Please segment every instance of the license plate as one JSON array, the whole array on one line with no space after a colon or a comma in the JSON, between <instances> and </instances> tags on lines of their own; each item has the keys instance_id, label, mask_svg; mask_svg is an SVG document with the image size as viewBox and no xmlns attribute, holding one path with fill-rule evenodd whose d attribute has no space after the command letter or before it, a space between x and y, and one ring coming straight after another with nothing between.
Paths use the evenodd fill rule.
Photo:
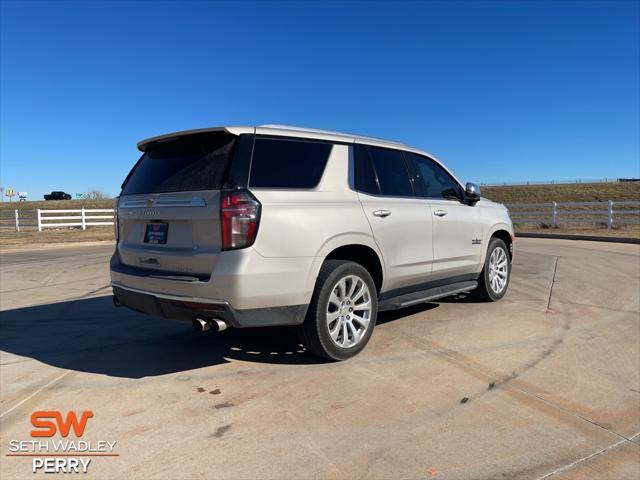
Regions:
<instances>
[{"instance_id":1,"label":"license plate","mask_svg":"<svg viewBox=\"0 0 640 480\"><path fill-rule=\"evenodd\" d=\"M167 238L168 224L164 223L150 223L146 225L146 230L144 240L145 243L154 244L166 244Z\"/></svg>"}]
</instances>

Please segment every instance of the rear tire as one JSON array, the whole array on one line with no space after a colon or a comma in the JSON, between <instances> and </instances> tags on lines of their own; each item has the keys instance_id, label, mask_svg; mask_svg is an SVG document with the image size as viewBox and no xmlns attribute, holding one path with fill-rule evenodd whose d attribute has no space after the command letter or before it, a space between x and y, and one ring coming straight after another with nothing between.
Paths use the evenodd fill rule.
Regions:
<instances>
[{"instance_id":1,"label":"rear tire","mask_svg":"<svg viewBox=\"0 0 640 480\"><path fill-rule=\"evenodd\" d=\"M504 241L493 236L490 240L483 269L480 275L478 288L473 292L474 296L484 301L494 302L500 300L505 294L508 288L511 270L511 262L509 256L508 249Z\"/></svg>"},{"instance_id":2,"label":"rear tire","mask_svg":"<svg viewBox=\"0 0 640 480\"><path fill-rule=\"evenodd\" d=\"M368 271L358 263L342 260L327 260L321 267L304 323L298 327L298 333L301 341L311 353L332 361L339 361L351 358L363 350L370 338L376 322L378 305L375 285Z\"/></svg>"}]
</instances>

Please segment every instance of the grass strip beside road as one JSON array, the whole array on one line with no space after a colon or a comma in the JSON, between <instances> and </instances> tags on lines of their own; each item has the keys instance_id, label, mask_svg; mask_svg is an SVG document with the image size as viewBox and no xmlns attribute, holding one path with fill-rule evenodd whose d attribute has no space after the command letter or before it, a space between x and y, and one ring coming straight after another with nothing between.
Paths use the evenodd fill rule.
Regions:
<instances>
[{"instance_id":1,"label":"grass strip beside road","mask_svg":"<svg viewBox=\"0 0 640 480\"><path fill-rule=\"evenodd\" d=\"M93 200L75 200L37 201L29 201L21 202L17 201L9 202L5 201L0 203L0 210L25 210L48 209L79 209L83 208L90 209L109 209L114 208L114 198L107 198L109 199Z\"/></svg>"},{"instance_id":2,"label":"grass strip beside road","mask_svg":"<svg viewBox=\"0 0 640 480\"><path fill-rule=\"evenodd\" d=\"M68 229L58 229L54 230L50 229L41 232L35 231L25 231L17 232L14 230L6 229L0 230L0 246L4 247L8 246L12 247L16 247L40 244L44 245L58 243L72 243L85 242L108 241L115 241L113 226L101 227L96 226L94 227L89 227L84 231L78 228Z\"/></svg>"}]
</instances>

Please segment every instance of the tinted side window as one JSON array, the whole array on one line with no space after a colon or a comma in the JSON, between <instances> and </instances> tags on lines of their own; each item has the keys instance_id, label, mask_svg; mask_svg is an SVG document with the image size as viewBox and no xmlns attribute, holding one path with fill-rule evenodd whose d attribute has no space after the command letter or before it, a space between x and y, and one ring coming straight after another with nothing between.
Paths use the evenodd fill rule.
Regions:
<instances>
[{"instance_id":1,"label":"tinted side window","mask_svg":"<svg viewBox=\"0 0 640 480\"><path fill-rule=\"evenodd\" d=\"M318 185L332 148L332 144L319 142L278 139L256 138L254 145L253 155L251 165L249 187L276 188L312 188Z\"/></svg>"},{"instance_id":2,"label":"tinted side window","mask_svg":"<svg viewBox=\"0 0 640 480\"><path fill-rule=\"evenodd\" d=\"M399 151L373 147L368 147L369 152L376 172L380 188L381 194L385 196L413 196L414 194L406 167L403 158L402 153Z\"/></svg>"},{"instance_id":3,"label":"tinted side window","mask_svg":"<svg viewBox=\"0 0 640 480\"><path fill-rule=\"evenodd\" d=\"M369 153L366 147L357 143L354 147L354 185L355 189L362 192L376 195L380 194L380 192L376 179Z\"/></svg>"},{"instance_id":4,"label":"tinted side window","mask_svg":"<svg viewBox=\"0 0 640 480\"><path fill-rule=\"evenodd\" d=\"M441 199L457 197L461 194L460 187L456 181L441 166L429 159L409 152L405 152L405 157L412 167L415 173L415 182L416 192L420 197L435 198Z\"/></svg>"}]
</instances>

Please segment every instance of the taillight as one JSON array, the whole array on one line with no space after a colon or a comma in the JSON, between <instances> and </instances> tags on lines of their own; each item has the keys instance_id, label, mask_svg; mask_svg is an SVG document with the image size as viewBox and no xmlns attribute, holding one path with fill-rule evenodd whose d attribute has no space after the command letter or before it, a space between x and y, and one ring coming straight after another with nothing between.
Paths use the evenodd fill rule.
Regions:
<instances>
[{"instance_id":1,"label":"taillight","mask_svg":"<svg viewBox=\"0 0 640 480\"><path fill-rule=\"evenodd\" d=\"M244 248L253 244L257 234L260 217L260 204L257 199L247 191L243 190L222 192L220 207L221 212L220 216L222 239L222 250L227 250Z\"/></svg>"}]
</instances>

